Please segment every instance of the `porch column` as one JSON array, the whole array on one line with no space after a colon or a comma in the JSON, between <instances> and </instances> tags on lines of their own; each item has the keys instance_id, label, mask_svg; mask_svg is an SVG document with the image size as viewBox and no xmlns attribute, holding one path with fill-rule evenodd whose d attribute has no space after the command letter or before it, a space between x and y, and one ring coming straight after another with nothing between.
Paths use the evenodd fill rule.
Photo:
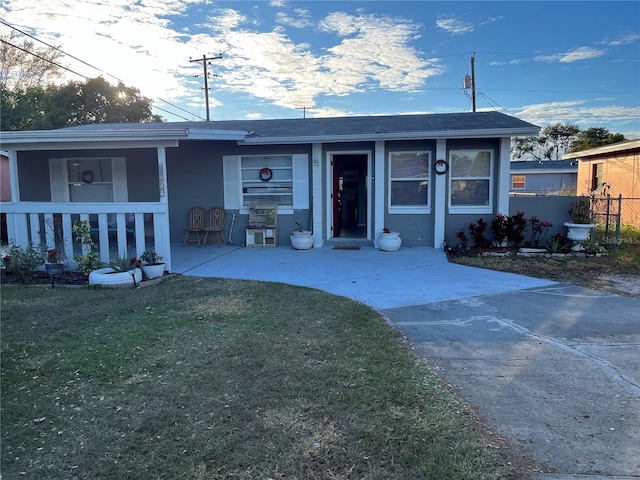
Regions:
<instances>
[{"instance_id":1,"label":"porch column","mask_svg":"<svg viewBox=\"0 0 640 480\"><path fill-rule=\"evenodd\" d=\"M444 175L439 175L435 174L434 189L435 189L433 213L434 223L434 248L441 249L445 238L445 225L447 198L446 192L447 182L447 176L451 174L448 172ZM438 160L444 160L448 162L446 147L446 139L438 139L436 143L436 157L432 165Z\"/></svg>"},{"instance_id":2,"label":"porch column","mask_svg":"<svg viewBox=\"0 0 640 480\"><path fill-rule=\"evenodd\" d=\"M29 238L28 231L27 216L22 214L17 214L7 213L7 231L9 242L14 242L23 248L29 247ZM15 204L20 202L20 197L18 173L17 160L17 150L9 150L7 153L9 161L9 172L11 196L11 203Z\"/></svg>"},{"instance_id":3,"label":"porch column","mask_svg":"<svg viewBox=\"0 0 640 480\"><path fill-rule=\"evenodd\" d=\"M160 202L163 206L164 214L160 216L154 214L154 234L156 250L161 255L162 255L168 271L172 271L170 236L170 222L168 206L168 186L166 176L166 150L164 146L157 147L159 182Z\"/></svg>"},{"instance_id":4,"label":"porch column","mask_svg":"<svg viewBox=\"0 0 640 480\"><path fill-rule=\"evenodd\" d=\"M377 249L378 245L378 237L385 224L385 213L386 209L385 200L385 187L386 183L385 168L385 142L381 140L375 141L374 162L373 190L374 194L374 212L372 238Z\"/></svg>"},{"instance_id":5,"label":"porch column","mask_svg":"<svg viewBox=\"0 0 640 480\"><path fill-rule=\"evenodd\" d=\"M509 201L510 179L510 153L511 141L510 137L502 137L500 144L499 173L497 180L497 190L498 194L497 203L497 212L507 216L509 215Z\"/></svg>"},{"instance_id":6,"label":"porch column","mask_svg":"<svg viewBox=\"0 0 640 480\"><path fill-rule=\"evenodd\" d=\"M322 143L313 143L312 148L312 228L314 235L314 247L318 248L323 246L324 242L323 227L323 223L328 216L330 212L323 212L323 208L322 167L323 162L322 157Z\"/></svg>"}]
</instances>

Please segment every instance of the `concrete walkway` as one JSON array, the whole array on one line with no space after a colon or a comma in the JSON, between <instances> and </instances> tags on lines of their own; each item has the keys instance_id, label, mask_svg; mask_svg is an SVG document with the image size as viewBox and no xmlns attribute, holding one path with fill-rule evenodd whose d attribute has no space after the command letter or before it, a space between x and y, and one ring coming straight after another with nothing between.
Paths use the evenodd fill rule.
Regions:
<instances>
[{"instance_id":1,"label":"concrete walkway","mask_svg":"<svg viewBox=\"0 0 640 480\"><path fill-rule=\"evenodd\" d=\"M454 386L496 432L510 439L517 452L541 465L547 473L531 475L541 480L628 479L640 477L640 302L634 299L528 277L450 264L442 251L425 248L403 248L393 254L366 247L360 250L335 250L330 247L299 252L287 247L266 250L216 246L212 247L173 247L173 271L189 275L271 281L311 287L357 300L378 309L388 321L407 336L417 354L428 360L446 382Z\"/></svg>"}]
</instances>

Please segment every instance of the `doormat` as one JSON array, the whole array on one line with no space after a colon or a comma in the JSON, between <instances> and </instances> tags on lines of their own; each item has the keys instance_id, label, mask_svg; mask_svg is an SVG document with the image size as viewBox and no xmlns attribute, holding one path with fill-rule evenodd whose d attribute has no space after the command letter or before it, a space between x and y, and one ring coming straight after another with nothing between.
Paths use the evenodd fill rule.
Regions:
<instances>
[{"instance_id":1,"label":"doormat","mask_svg":"<svg viewBox=\"0 0 640 480\"><path fill-rule=\"evenodd\" d=\"M336 250L359 250L362 248L359 246L334 246L333 249Z\"/></svg>"}]
</instances>

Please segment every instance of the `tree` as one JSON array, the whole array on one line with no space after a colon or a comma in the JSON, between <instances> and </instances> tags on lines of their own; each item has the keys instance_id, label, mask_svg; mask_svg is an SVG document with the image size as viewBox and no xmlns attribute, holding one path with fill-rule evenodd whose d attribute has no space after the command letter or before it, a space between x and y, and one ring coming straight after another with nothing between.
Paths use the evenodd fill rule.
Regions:
<instances>
[{"instance_id":1,"label":"tree","mask_svg":"<svg viewBox=\"0 0 640 480\"><path fill-rule=\"evenodd\" d=\"M580 131L579 127L569 124L556 123L548 126L543 129L539 137L519 137L515 138L512 148L512 153L515 158L532 158L539 161L559 159L568 149Z\"/></svg>"},{"instance_id":2,"label":"tree","mask_svg":"<svg viewBox=\"0 0 640 480\"><path fill-rule=\"evenodd\" d=\"M116 88L100 77L82 83L73 81L61 86L50 84L45 87L37 86L11 92L4 89L0 90L1 102L1 124L3 130L44 130L96 123L134 123L162 121L161 117L151 113L152 101L141 95L138 89L119 83Z\"/></svg>"},{"instance_id":3,"label":"tree","mask_svg":"<svg viewBox=\"0 0 640 480\"><path fill-rule=\"evenodd\" d=\"M33 87L42 86L47 82L59 76L61 69L57 63L63 54L55 48L36 48L32 41L26 40L20 41L18 33L13 31L8 35L0 36L0 88L8 92L23 91Z\"/></svg>"},{"instance_id":4,"label":"tree","mask_svg":"<svg viewBox=\"0 0 640 480\"><path fill-rule=\"evenodd\" d=\"M575 152L588 149L619 142L625 141L624 135L619 133L610 133L608 129L601 127L593 127L586 130L580 131L575 140L572 144L569 152Z\"/></svg>"}]
</instances>

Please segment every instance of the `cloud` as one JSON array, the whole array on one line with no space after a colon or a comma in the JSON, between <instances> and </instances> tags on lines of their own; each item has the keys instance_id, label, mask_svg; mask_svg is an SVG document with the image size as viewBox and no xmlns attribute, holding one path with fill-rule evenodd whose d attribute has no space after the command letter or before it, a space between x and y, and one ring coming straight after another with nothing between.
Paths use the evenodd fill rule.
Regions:
<instances>
[{"instance_id":1,"label":"cloud","mask_svg":"<svg viewBox=\"0 0 640 480\"><path fill-rule=\"evenodd\" d=\"M219 81L219 87L229 91L246 93L256 97L266 99L278 106L290 108L300 105L314 105L316 98L323 95L338 96L380 88L396 91L413 91L419 89L428 77L441 73L441 68L433 61L423 60L417 50L409 45L419 30L420 26L408 20L372 15L354 15L339 12L328 15L318 23L317 28L325 33L334 35L334 44L320 51L312 52L307 42L296 44L281 26L270 32L261 32L244 28L241 23L228 22L223 18L211 17L217 24L211 27L219 31L225 53L224 68L225 72ZM287 23L289 17L279 16L280 23ZM300 18L308 14L302 10L296 12Z\"/></svg>"},{"instance_id":2,"label":"cloud","mask_svg":"<svg viewBox=\"0 0 640 480\"><path fill-rule=\"evenodd\" d=\"M608 45L613 46L617 46L629 44L633 43L640 40L640 33L631 33L629 34L622 35L612 41L608 42Z\"/></svg>"},{"instance_id":3,"label":"cloud","mask_svg":"<svg viewBox=\"0 0 640 480\"><path fill-rule=\"evenodd\" d=\"M535 124L543 126L555 123L570 123L589 127L597 125L614 123L621 126L626 124L635 123L637 129L637 120L640 116L640 107L606 106L599 106L587 105L585 101L578 100L574 101L555 102L527 105L514 115Z\"/></svg>"},{"instance_id":4,"label":"cloud","mask_svg":"<svg viewBox=\"0 0 640 480\"><path fill-rule=\"evenodd\" d=\"M302 9L296 9L295 12L298 16L297 18L292 17L284 12L280 12L276 14L276 22L283 25L290 26L296 28L303 29L315 27L315 23L311 17L308 10Z\"/></svg>"},{"instance_id":5,"label":"cloud","mask_svg":"<svg viewBox=\"0 0 640 480\"><path fill-rule=\"evenodd\" d=\"M474 29L472 24L463 21L455 18L449 17L451 18L441 18L436 21L436 27L454 35L460 35L473 32Z\"/></svg>"},{"instance_id":6,"label":"cloud","mask_svg":"<svg viewBox=\"0 0 640 480\"><path fill-rule=\"evenodd\" d=\"M571 63L576 61L587 60L599 57L605 55L605 50L601 50L589 47L579 47L563 53L558 53L550 55L539 55L535 57L536 61L551 63L559 62L560 63Z\"/></svg>"}]
</instances>

